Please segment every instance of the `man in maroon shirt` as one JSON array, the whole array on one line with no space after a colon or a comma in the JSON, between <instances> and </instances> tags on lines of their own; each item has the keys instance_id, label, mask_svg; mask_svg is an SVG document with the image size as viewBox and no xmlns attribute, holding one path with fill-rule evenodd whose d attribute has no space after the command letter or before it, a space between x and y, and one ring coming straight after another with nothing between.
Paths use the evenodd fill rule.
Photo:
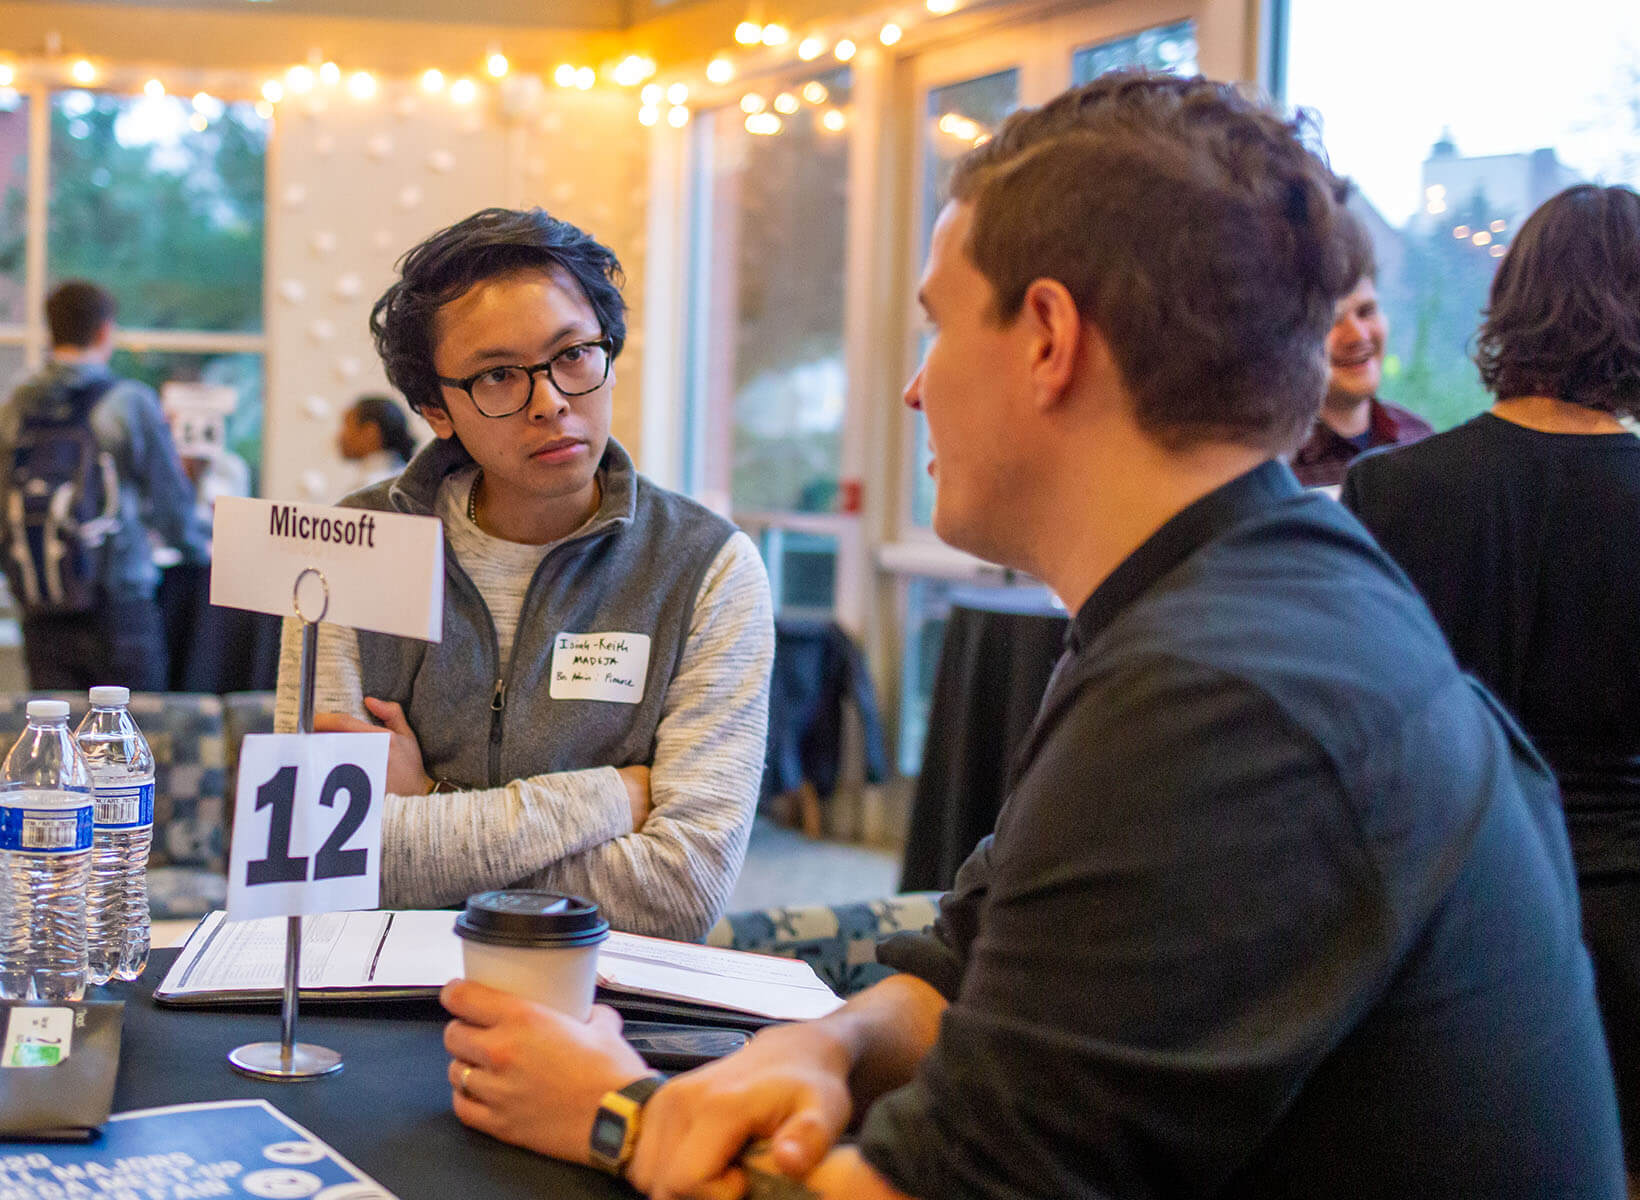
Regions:
<instances>
[{"instance_id":1,"label":"man in maroon shirt","mask_svg":"<svg viewBox=\"0 0 1640 1200\"><path fill-rule=\"evenodd\" d=\"M1432 427L1415 413L1377 398L1388 324L1378 301L1374 280L1369 273L1335 306L1335 319L1326 341L1329 370L1328 389L1311 435L1295 454L1291 465L1300 482L1307 486L1340 485L1351 461L1368 449L1417 441L1433 432Z\"/></svg>"}]
</instances>

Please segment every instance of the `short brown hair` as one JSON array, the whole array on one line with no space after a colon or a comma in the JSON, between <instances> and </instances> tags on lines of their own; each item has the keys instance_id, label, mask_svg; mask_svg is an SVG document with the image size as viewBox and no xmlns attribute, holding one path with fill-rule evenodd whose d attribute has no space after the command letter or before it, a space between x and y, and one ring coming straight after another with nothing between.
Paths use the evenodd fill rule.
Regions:
<instances>
[{"instance_id":1,"label":"short brown hair","mask_svg":"<svg viewBox=\"0 0 1640 1200\"><path fill-rule=\"evenodd\" d=\"M46 314L53 345L84 348L96 341L102 329L116 315L116 305L113 296L97 285L85 280L68 280L51 292L46 301Z\"/></svg>"},{"instance_id":2,"label":"short brown hair","mask_svg":"<svg viewBox=\"0 0 1640 1200\"><path fill-rule=\"evenodd\" d=\"M1495 275L1475 354L1483 383L1499 400L1539 395L1620 414L1640 416L1640 195L1626 186L1603 187L1585 184L1570 187L1545 202L1524 223Z\"/></svg>"},{"instance_id":3,"label":"short brown hair","mask_svg":"<svg viewBox=\"0 0 1640 1200\"><path fill-rule=\"evenodd\" d=\"M1041 108L1014 113L993 138L961 159L951 182L951 199L974 206L968 255L993 286L998 319L1013 320L1032 281L1046 277L1060 281L1107 340L1135 403L1137 420L1146 433L1176 450L1205 441L1229 441L1281 453L1297 445L1310 429L1325 389L1324 338L1333 321L1333 304L1370 271L1370 251L1363 231L1344 207L1349 188L1307 144L1308 121L1288 120L1227 84L1124 70L1062 94Z\"/></svg>"}]
</instances>

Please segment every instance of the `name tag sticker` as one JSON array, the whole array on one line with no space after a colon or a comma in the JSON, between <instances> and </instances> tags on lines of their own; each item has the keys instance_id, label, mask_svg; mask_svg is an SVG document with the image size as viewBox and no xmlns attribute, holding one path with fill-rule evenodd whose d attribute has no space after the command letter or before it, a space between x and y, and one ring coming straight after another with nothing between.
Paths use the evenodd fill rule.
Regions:
<instances>
[{"instance_id":1,"label":"name tag sticker","mask_svg":"<svg viewBox=\"0 0 1640 1200\"><path fill-rule=\"evenodd\" d=\"M560 633L555 639L548 695L555 700L593 700L637 704L643 699L652 640L648 635L622 632L580 634Z\"/></svg>"},{"instance_id":2,"label":"name tag sticker","mask_svg":"<svg viewBox=\"0 0 1640 1200\"><path fill-rule=\"evenodd\" d=\"M75 1014L72 1008L17 1006L11 1009L4 1046L0 1053L0 1068L31 1068L55 1066L70 1055Z\"/></svg>"}]
</instances>

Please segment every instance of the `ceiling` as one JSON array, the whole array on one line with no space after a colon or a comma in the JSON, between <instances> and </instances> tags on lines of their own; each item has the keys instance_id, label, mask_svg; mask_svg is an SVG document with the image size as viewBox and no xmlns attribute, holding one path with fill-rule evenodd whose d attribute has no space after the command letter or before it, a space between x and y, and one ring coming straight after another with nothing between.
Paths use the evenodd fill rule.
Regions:
<instances>
[{"instance_id":1,"label":"ceiling","mask_svg":"<svg viewBox=\"0 0 1640 1200\"><path fill-rule=\"evenodd\" d=\"M579 3L574 0L113 0L119 7L181 9L241 14L251 12L435 22L454 24L570 29L609 29L608 15L613 7L607 3ZM45 5L55 0L19 0L23 3ZM630 12L630 3L615 5L621 12Z\"/></svg>"}]
</instances>

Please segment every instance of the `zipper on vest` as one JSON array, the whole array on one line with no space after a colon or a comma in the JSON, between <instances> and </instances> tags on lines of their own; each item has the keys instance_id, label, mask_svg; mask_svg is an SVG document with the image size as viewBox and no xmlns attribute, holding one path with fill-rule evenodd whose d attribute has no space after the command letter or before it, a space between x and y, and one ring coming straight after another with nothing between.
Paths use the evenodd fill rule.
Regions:
<instances>
[{"instance_id":1,"label":"zipper on vest","mask_svg":"<svg viewBox=\"0 0 1640 1200\"><path fill-rule=\"evenodd\" d=\"M495 683L490 709L492 714L489 741L490 775L493 787L498 778L500 751L502 739L502 720L506 699L506 684L504 678L498 678Z\"/></svg>"}]
</instances>

